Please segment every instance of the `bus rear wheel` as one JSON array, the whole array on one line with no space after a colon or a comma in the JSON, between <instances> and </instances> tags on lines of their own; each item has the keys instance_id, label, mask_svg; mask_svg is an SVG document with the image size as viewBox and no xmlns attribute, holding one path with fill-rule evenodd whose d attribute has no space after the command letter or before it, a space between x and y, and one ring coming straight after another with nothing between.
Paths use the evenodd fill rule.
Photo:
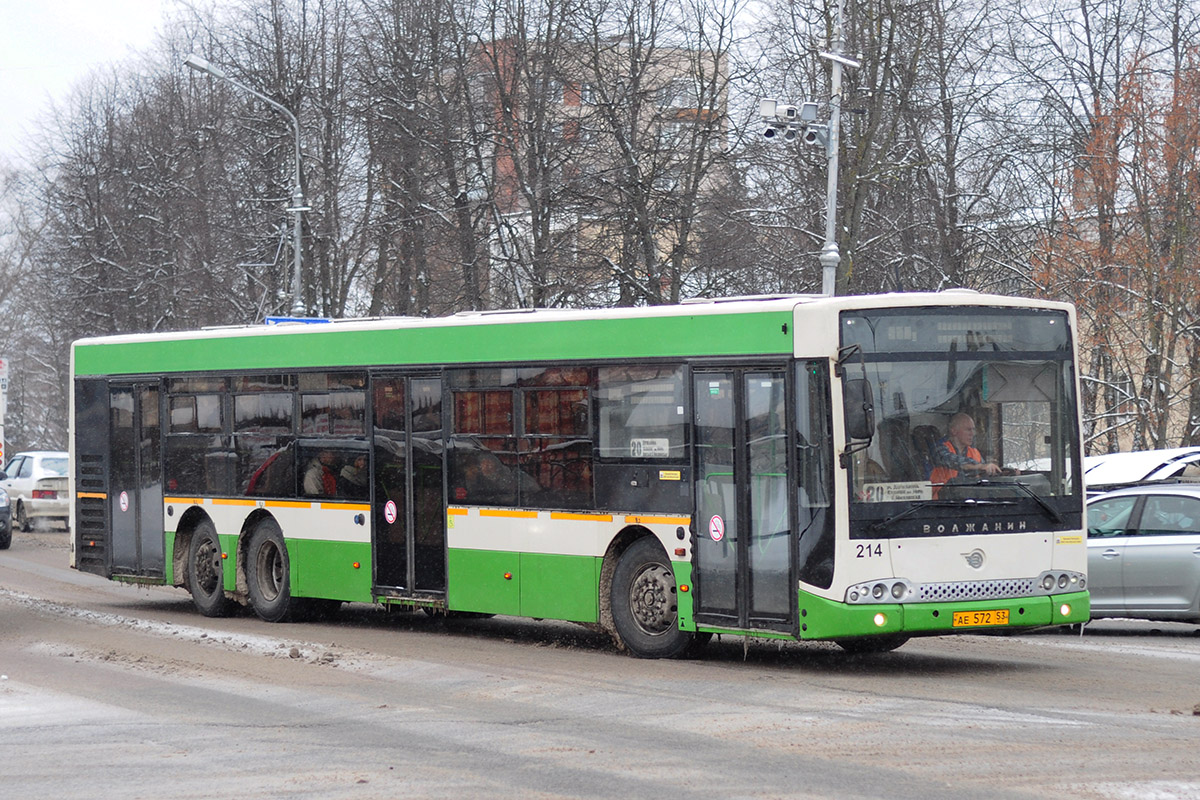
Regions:
<instances>
[{"instance_id":1,"label":"bus rear wheel","mask_svg":"<svg viewBox=\"0 0 1200 800\"><path fill-rule=\"evenodd\" d=\"M208 617L223 617L229 614L232 604L224 592L224 584L222 550L214 525L211 521L205 520L198 524L193 533L188 555L187 586L192 596L194 605L201 614Z\"/></svg>"},{"instance_id":2,"label":"bus rear wheel","mask_svg":"<svg viewBox=\"0 0 1200 800\"><path fill-rule=\"evenodd\" d=\"M695 640L694 634L678 629L677 589L673 571L664 551L656 539L648 536L636 541L621 555L613 574L610 597L614 626L621 642L633 655L643 658L671 658L686 655Z\"/></svg>"},{"instance_id":3,"label":"bus rear wheel","mask_svg":"<svg viewBox=\"0 0 1200 800\"><path fill-rule=\"evenodd\" d=\"M247 586L251 604L256 614L266 622L280 622L290 620L299 609L299 603L290 596L290 563L286 546L280 529L276 521L267 519L259 523L251 535L247 552Z\"/></svg>"}]
</instances>

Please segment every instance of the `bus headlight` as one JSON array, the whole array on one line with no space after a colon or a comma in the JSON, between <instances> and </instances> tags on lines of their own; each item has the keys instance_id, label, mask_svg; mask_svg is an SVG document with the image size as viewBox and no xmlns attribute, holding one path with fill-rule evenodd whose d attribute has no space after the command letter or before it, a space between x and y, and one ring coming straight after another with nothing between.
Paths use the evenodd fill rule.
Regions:
<instances>
[{"instance_id":1,"label":"bus headlight","mask_svg":"<svg viewBox=\"0 0 1200 800\"><path fill-rule=\"evenodd\" d=\"M858 604L893 601L898 602L911 602L915 596L915 591L911 582L903 578L884 578L853 585L848 588L845 595L847 603Z\"/></svg>"},{"instance_id":2,"label":"bus headlight","mask_svg":"<svg viewBox=\"0 0 1200 800\"><path fill-rule=\"evenodd\" d=\"M1082 573L1064 570L1051 570L1041 574L1036 582L1041 594L1050 594L1065 591L1078 591L1086 588L1086 579Z\"/></svg>"}]
</instances>

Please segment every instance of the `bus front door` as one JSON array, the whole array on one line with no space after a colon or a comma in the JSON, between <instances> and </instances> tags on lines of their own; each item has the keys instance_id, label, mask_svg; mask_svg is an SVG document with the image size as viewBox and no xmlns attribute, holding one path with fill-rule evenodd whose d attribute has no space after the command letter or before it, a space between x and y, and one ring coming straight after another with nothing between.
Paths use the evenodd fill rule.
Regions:
<instances>
[{"instance_id":1,"label":"bus front door","mask_svg":"<svg viewBox=\"0 0 1200 800\"><path fill-rule=\"evenodd\" d=\"M786 373L782 368L695 369L693 373L696 468L696 499L694 563L695 617L697 624L740 629L790 630L794 628L794 551L789 514Z\"/></svg>"},{"instance_id":2,"label":"bus front door","mask_svg":"<svg viewBox=\"0 0 1200 800\"><path fill-rule=\"evenodd\" d=\"M111 538L111 574L115 576L162 577L164 572L163 490L161 472L160 386L156 383L136 383L122 385L114 384L109 387L109 474L108 494Z\"/></svg>"},{"instance_id":3,"label":"bus front door","mask_svg":"<svg viewBox=\"0 0 1200 800\"><path fill-rule=\"evenodd\" d=\"M372 380L373 422L373 535L375 586L385 594L400 596L444 595L446 587L445 516L443 501L443 468L441 378L429 376L373 375Z\"/></svg>"}]
</instances>

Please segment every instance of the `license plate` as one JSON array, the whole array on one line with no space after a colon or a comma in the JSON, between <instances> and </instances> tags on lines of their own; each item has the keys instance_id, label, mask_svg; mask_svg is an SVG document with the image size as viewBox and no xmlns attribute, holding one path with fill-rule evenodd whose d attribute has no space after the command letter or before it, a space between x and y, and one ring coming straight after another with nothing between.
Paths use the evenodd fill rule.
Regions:
<instances>
[{"instance_id":1,"label":"license plate","mask_svg":"<svg viewBox=\"0 0 1200 800\"><path fill-rule=\"evenodd\" d=\"M999 609L997 610L986 610L955 612L953 616L952 627L977 626L1004 625L1009 624L1009 609Z\"/></svg>"}]
</instances>

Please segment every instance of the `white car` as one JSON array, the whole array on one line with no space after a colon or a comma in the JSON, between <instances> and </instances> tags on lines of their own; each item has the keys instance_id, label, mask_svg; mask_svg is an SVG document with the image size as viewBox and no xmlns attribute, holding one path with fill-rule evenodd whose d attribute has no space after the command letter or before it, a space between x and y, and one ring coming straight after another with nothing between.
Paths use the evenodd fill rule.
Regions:
<instances>
[{"instance_id":1,"label":"white car","mask_svg":"<svg viewBox=\"0 0 1200 800\"><path fill-rule=\"evenodd\" d=\"M1084 479L1089 496L1134 484L1196 476L1200 475L1200 447L1184 447L1171 449L1123 452L1085 457L1083 461Z\"/></svg>"},{"instance_id":2,"label":"white car","mask_svg":"<svg viewBox=\"0 0 1200 800\"><path fill-rule=\"evenodd\" d=\"M13 527L28 532L34 520L57 520L66 525L69 517L68 454L62 451L30 451L15 454L4 469L5 476L0 485L9 494Z\"/></svg>"}]
</instances>

